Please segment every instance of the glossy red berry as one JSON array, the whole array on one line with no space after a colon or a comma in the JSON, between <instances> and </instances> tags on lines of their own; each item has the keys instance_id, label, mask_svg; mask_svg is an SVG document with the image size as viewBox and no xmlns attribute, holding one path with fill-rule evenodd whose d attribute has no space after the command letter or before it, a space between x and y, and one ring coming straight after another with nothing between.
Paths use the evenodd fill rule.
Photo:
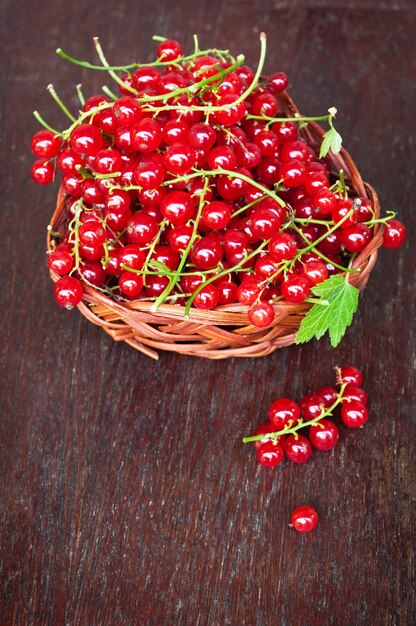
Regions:
<instances>
[{"instance_id":1,"label":"glossy red berry","mask_svg":"<svg viewBox=\"0 0 416 626\"><path fill-rule=\"evenodd\" d=\"M292 512L291 519L291 523L294 529L299 532L309 532L313 530L316 526L318 522L318 515L315 509L309 506L302 506L297 508Z\"/></svg>"},{"instance_id":2,"label":"glossy red berry","mask_svg":"<svg viewBox=\"0 0 416 626\"><path fill-rule=\"evenodd\" d=\"M266 302L258 302L251 306L248 312L248 319L250 323L257 327L261 328L269 326L273 322L275 315L274 311L273 306Z\"/></svg>"},{"instance_id":3,"label":"glossy red berry","mask_svg":"<svg viewBox=\"0 0 416 626\"><path fill-rule=\"evenodd\" d=\"M127 296L131 298L135 298L139 295L143 288L143 280L142 276L129 271L123 271L120 276L119 281L119 286L122 293Z\"/></svg>"},{"instance_id":4,"label":"glossy red berry","mask_svg":"<svg viewBox=\"0 0 416 626\"><path fill-rule=\"evenodd\" d=\"M282 72L276 72L269 76L268 81L273 87L276 92L279 93L283 92L288 86L288 79L286 74Z\"/></svg>"},{"instance_id":5,"label":"glossy red berry","mask_svg":"<svg viewBox=\"0 0 416 626\"><path fill-rule=\"evenodd\" d=\"M372 238L372 231L366 224L358 223L343 229L340 235L341 241L345 247L349 252L356 253L361 252L368 244Z\"/></svg>"},{"instance_id":6,"label":"glossy red berry","mask_svg":"<svg viewBox=\"0 0 416 626\"><path fill-rule=\"evenodd\" d=\"M334 404L338 397L337 392L335 388L330 386L323 386L316 390L315 394L320 397L321 402L325 408L330 408Z\"/></svg>"},{"instance_id":7,"label":"glossy red berry","mask_svg":"<svg viewBox=\"0 0 416 626\"><path fill-rule=\"evenodd\" d=\"M34 155L41 159L47 159L55 157L62 145L62 140L52 132L48 130L39 130L32 138L31 145L31 149Z\"/></svg>"},{"instance_id":8,"label":"glossy red berry","mask_svg":"<svg viewBox=\"0 0 416 626\"><path fill-rule=\"evenodd\" d=\"M159 60L163 62L171 62L176 60L182 57L183 53L182 46L176 40L172 40L166 39L160 43L157 49L157 55Z\"/></svg>"},{"instance_id":9,"label":"glossy red berry","mask_svg":"<svg viewBox=\"0 0 416 626\"><path fill-rule=\"evenodd\" d=\"M128 222L127 231L127 235L129 242L140 246L144 246L152 242L158 233L159 231L159 226L157 220L146 212L142 211L133 215Z\"/></svg>"},{"instance_id":10,"label":"glossy red berry","mask_svg":"<svg viewBox=\"0 0 416 626\"><path fill-rule=\"evenodd\" d=\"M292 425L296 424L300 417L300 407L296 402L289 398L281 398L272 403L272 404L269 408L268 415L269 421L275 426L277 431L282 430L290 421Z\"/></svg>"},{"instance_id":11,"label":"glossy red berry","mask_svg":"<svg viewBox=\"0 0 416 626\"><path fill-rule=\"evenodd\" d=\"M160 206L160 211L164 218L166 218L171 224L178 225L185 224L193 215L195 206L191 196L187 193L183 191L172 191L165 195L162 199Z\"/></svg>"},{"instance_id":12,"label":"glossy red berry","mask_svg":"<svg viewBox=\"0 0 416 626\"><path fill-rule=\"evenodd\" d=\"M286 300L291 303L300 303L304 301L307 297L309 293L310 289L310 284L307 278L301 275L293 273L289 275L282 283L282 294L285 299Z\"/></svg>"},{"instance_id":13,"label":"glossy red berry","mask_svg":"<svg viewBox=\"0 0 416 626\"><path fill-rule=\"evenodd\" d=\"M345 366L337 370L337 376L339 384L345 384L349 385L351 384L360 387L363 382L363 375L361 371L357 368L353 366Z\"/></svg>"},{"instance_id":14,"label":"glossy red berry","mask_svg":"<svg viewBox=\"0 0 416 626\"><path fill-rule=\"evenodd\" d=\"M288 459L293 462L298 463L302 463L308 461L312 454L312 448L311 444L307 438L299 434L296 436L292 434L287 437L283 445L285 454Z\"/></svg>"},{"instance_id":15,"label":"glossy red berry","mask_svg":"<svg viewBox=\"0 0 416 626\"><path fill-rule=\"evenodd\" d=\"M55 300L59 305L68 309L71 309L79 304L83 297L83 289L79 280L70 276L64 276L55 283L54 292Z\"/></svg>"},{"instance_id":16,"label":"glossy red berry","mask_svg":"<svg viewBox=\"0 0 416 626\"><path fill-rule=\"evenodd\" d=\"M211 309L215 307L218 303L219 297L219 293L217 287L211 283L204 286L195 297L193 303L196 308L203 309Z\"/></svg>"},{"instance_id":17,"label":"glossy red berry","mask_svg":"<svg viewBox=\"0 0 416 626\"><path fill-rule=\"evenodd\" d=\"M156 150L159 146L162 140L162 131L159 123L155 120L151 118L145 118L131 129L131 143L135 150L147 154Z\"/></svg>"},{"instance_id":18,"label":"glossy red berry","mask_svg":"<svg viewBox=\"0 0 416 626\"><path fill-rule=\"evenodd\" d=\"M316 424L310 427L309 434L310 441L315 448L319 450L330 450L337 444L339 437L339 432L337 427L331 420L323 419Z\"/></svg>"},{"instance_id":19,"label":"glossy red berry","mask_svg":"<svg viewBox=\"0 0 416 626\"><path fill-rule=\"evenodd\" d=\"M70 137L70 146L77 154L91 156L95 156L101 149L103 145L103 138L101 132L96 126L89 124L80 124L72 130Z\"/></svg>"},{"instance_id":20,"label":"glossy red berry","mask_svg":"<svg viewBox=\"0 0 416 626\"><path fill-rule=\"evenodd\" d=\"M368 418L368 410L364 404L355 400L351 400L343 403L341 409L341 418L345 425L351 428L357 428L363 426L367 422Z\"/></svg>"},{"instance_id":21,"label":"glossy red berry","mask_svg":"<svg viewBox=\"0 0 416 626\"><path fill-rule=\"evenodd\" d=\"M214 230L221 230L227 226L231 218L231 209L229 204L224 202L217 201L213 201L205 206L202 212L202 218L207 227Z\"/></svg>"},{"instance_id":22,"label":"glossy red berry","mask_svg":"<svg viewBox=\"0 0 416 626\"><path fill-rule=\"evenodd\" d=\"M186 174L195 165L196 159L196 154L194 149L189 145L176 143L167 149L163 156L163 163L167 171L179 176Z\"/></svg>"},{"instance_id":23,"label":"glossy red berry","mask_svg":"<svg viewBox=\"0 0 416 626\"><path fill-rule=\"evenodd\" d=\"M300 403L300 407L303 418L307 421L313 420L318 417L323 413L324 409L321 397L317 394L310 394L303 397Z\"/></svg>"},{"instance_id":24,"label":"glossy red berry","mask_svg":"<svg viewBox=\"0 0 416 626\"><path fill-rule=\"evenodd\" d=\"M399 220L393 219L386 224L385 230L383 234L383 245L388 248L395 248L401 246L405 242L406 238L406 228Z\"/></svg>"},{"instance_id":25,"label":"glossy red berry","mask_svg":"<svg viewBox=\"0 0 416 626\"><path fill-rule=\"evenodd\" d=\"M31 168L31 175L34 181L38 184L43 185L52 183L54 179L55 173L55 169L54 164L50 161L41 159L36 161Z\"/></svg>"},{"instance_id":26,"label":"glossy red berry","mask_svg":"<svg viewBox=\"0 0 416 626\"><path fill-rule=\"evenodd\" d=\"M263 466L268 467L274 467L280 464L284 459L284 453L283 449L281 445L272 441L268 441L261 445L257 450L257 459Z\"/></svg>"},{"instance_id":27,"label":"glossy red berry","mask_svg":"<svg viewBox=\"0 0 416 626\"><path fill-rule=\"evenodd\" d=\"M289 260L293 258L296 254L297 250L297 245L296 241L294 237L288 233L280 233L273 238L272 238L268 245L268 249L273 259L277 262L285 260Z\"/></svg>"},{"instance_id":28,"label":"glossy red berry","mask_svg":"<svg viewBox=\"0 0 416 626\"><path fill-rule=\"evenodd\" d=\"M113 113L119 125L130 127L135 125L141 120L142 116L141 108L137 100L131 96L123 96L114 103L113 109Z\"/></svg>"},{"instance_id":29,"label":"glossy red berry","mask_svg":"<svg viewBox=\"0 0 416 626\"><path fill-rule=\"evenodd\" d=\"M70 251L71 246L65 247L59 246L56 250L49 255L48 260L48 264L49 268L57 274L62 276L69 273L74 267L74 257Z\"/></svg>"},{"instance_id":30,"label":"glossy red berry","mask_svg":"<svg viewBox=\"0 0 416 626\"><path fill-rule=\"evenodd\" d=\"M366 392L361 388L352 384L348 384L345 388L343 395L344 401L353 401L351 400L357 401L364 405L366 405L368 401L368 396Z\"/></svg>"},{"instance_id":31,"label":"glossy red berry","mask_svg":"<svg viewBox=\"0 0 416 626\"><path fill-rule=\"evenodd\" d=\"M145 261L146 256L144 251L140 249L137 245L131 244L126 246L119 251L119 260L121 265L125 266L134 270L141 270Z\"/></svg>"}]
</instances>

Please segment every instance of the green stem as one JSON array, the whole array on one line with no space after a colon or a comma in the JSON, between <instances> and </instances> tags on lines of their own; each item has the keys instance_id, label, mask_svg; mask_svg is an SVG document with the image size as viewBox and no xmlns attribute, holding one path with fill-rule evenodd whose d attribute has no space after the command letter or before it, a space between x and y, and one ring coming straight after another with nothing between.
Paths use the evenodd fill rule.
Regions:
<instances>
[{"instance_id":1,"label":"green stem","mask_svg":"<svg viewBox=\"0 0 416 626\"><path fill-rule=\"evenodd\" d=\"M60 132L55 129L49 125L39 113L38 111L33 111L33 115L38 122L46 129L49 130L59 137L63 137L63 133Z\"/></svg>"},{"instance_id":2,"label":"green stem","mask_svg":"<svg viewBox=\"0 0 416 626\"><path fill-rule=\"evenodd\" d=\"M52 84L47 85L47 89L52 97L61 109L68 117L71 121L75 122L77 120L76 119L68 109L64 103L62 101L55 90Z\"/></svg>"},{"instance_id":3,"label":"green stem","mask_svg":"<svg viewBox=\"0 0 416 626\"><path fill-rule=\"evenodd\" d=\"M97 54L102 64L107 70L110 76L121 86L126 90L133 94L133 95L137 95L138 91L123 81L110 67L107 61L100 44L98 36L93 38L93 39Z\"/></svg>"},{"instance_id":4,"label":"green stem","mask_svg":"<svg viewBox=\"0 0 416 626\"><path fill-rule=\"evenodd\" d=\"M343 384L341 387L336 400L330 407L326 409L322 406L323 411L320 415L312 420L305 422L301 419L294 425L290 425L281 430L267 434L267 438L273 439L277 443L277 438L282 435L296 434L298 430L311 426L317 425L320 421L326 417L331 416L334 410L343 400L343 395L347 384ZM265 434L261 434L242 438L243 443L247 443L259 441L265 438Z\"/></svg>"},{"instance_id":5,"label":"green stem","mask_svg":"<svg viewBox=\"0 0 416 626\"><path fill-rule=\"evenodd\" d=\"M103 93L110 97L110 98L115 101L120 97L114 93L108 86L104 85L103 85L101 89L102 89Z\"/></svg>"},{"instance_id":6,"label":"green stem","mask_svg":"<svg viewBox=\"0 0 416 626\"><path fill-rule=\"evenodd\" d=\"M76 87L77 95L82 107L85 103L85 98L82 91L82 86L81 84L77 84Z\"/></svg>"},{"instance_id":7,"label":"green stem","mask_svg":"<svg viewBox=\"0 0 416 626\"><path fill-rule=\"evenodd\" d=\"M55 51L60 57L74 64L88 69L104 71L122 71L127 72L134 69L145 66L161 66L172 65L172 62L159 60L147 63L134 63L126 65L118 65L111 66L107 64L105 67L98 65L96 65L86 61L79 60L67 54L60 47ZM178 59L183 63L194 60L195 58L212 54L225 55L234 62L234 58L230 55L229 50L218 50L213 48L201 51L196 54L195 53Z\"/></svg>"}]
</instances>

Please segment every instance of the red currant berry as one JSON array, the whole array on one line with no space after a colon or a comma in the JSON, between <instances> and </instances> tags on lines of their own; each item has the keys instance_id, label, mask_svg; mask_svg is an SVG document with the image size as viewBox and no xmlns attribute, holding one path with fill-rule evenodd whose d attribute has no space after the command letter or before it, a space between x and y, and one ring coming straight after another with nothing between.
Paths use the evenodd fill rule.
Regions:
<instances>
[{"instance_id":1,"label":"red currant berry","mask_svg":"<svg viewBox=\"0 0 416 626\"><path fill-rule=\"evenodd\" d=\"M239 303L246 306L251 306L259 297L261 293L261 288L259 284L260 281L254 277L249 277L251 278L244 279L240 286L238 287L237 296Z\"/></svg>"},{"instance_id":2,"label":"red currant berry","mask_svg":"<svg viewBox=\"0 0 416 626\"><path fill-rule=\"evenodd\" d=\"M351 428L357 428L363 426L367 422L368 418L368 410L365 405L360 402L352 400L342 404L341 411L341 418L345 425Z\"/></svg>"},{"instance_id":3,"label":"red currant berry","mask_svg":"<svg viewBox=\"0 0 416 626\"><path fill-rule=\"evenodd\" d=\"M151 118L145 118L131 129L131 141L134 148L136 150L143 153L150 153L156 150L159 146L162 140L162 131L159 123L155 120Z\"/></svg>"},{"instance_id":4,"label":"red currant berry","mask_svg":"<svg viewBox=\"0 0 416 626\"><path fill-rule=\"evenodd\" d=\"M269 77L268 81L273 87L276 92L279 93L283 92L288 86L288 79L286 74L282 72L276 72Z\"/></svg>"},{"instance_id":5,"label":"red currant berry","mask_svg":"<svg viewBox=\"0 0 416 626\"><path fill-rule=\"evenodd\" d=\"M163 156L163 162L166 169L173 174L181 176L187 173L195 165L196 159L195 150L189 145L176 143L167 149Z\"/></svg>"},{"instance_id":6,"label":"red currant berry","mask_svg":"<svg viewBox=\"0 0 416 626\"><path fill-rule=\"evenodd\" d=\"M74 265L74 258L69 249L58 246L56 250L49 255L48 260L48 264L49 268L57 274L62 276L69 273L73 269Z\"/></svg>"},{"instance_id":7,"label":"red currant berry","mask_svg":"<svg viewBox=\"0 0 416 626\"><path fill-rule=\"evenodd\" d=\"M216 284L219 294L219 298L218 303L221 305L226 305L231 304L237 302L237 297L238 287L234 282L224 279Z\"/></svg>"},{"instance_id":8,"label":"red currant berry","mask_svg":"<svg viewBox=\"0 0 416 626\"><path fill-rule=\"evenodd\" d=\"M265 302L259 302L251 306L248 312L248 319L251 324L257 327L261 328L269 326L273 322L275 315L273 307L269 303Z\"/></svg>"},{"instance_id":9,"label":"red currant berry","mask_svg":"<svg viewBox=\"0 0 416 626\"><path fill-rule=\"evenodd\" d=\"M97 261L84 261L80 268L79 273L83 279L88 283L100 288L104 285L107 275L101 263Z\"/></svg>"},{"instance_id":10,"label":"red currant berry","mask_svg":"<svg viewBox=\"0 0 416 626\"><path fill-rule=\"evenodd\" d=\"M203 287L199 293L195 297L193 302L194 306L200 309L211 309L215 307L218 303L219 299L219 293L217 287L211 283Z\"/></svg>"},{"instance_id":11,"label":"red currant berry","mask_svg":"<svg viewBox=\"0 0 416 626\"><path fill-rule=\"evenodd\" d=\"M312 287L326 280L328 276L328 272L326 266L322 261L318 260L311 260L304 264L302 268L302 272L309 282Z\"/></svg>"},{"instance_id":12,"label":"red currant berry","mask_svg":"<svg viewBox=\"0 0 416 626\"><path fill-rule=\"evenodd\" d=\"M181 45L175 40L171 40L167 39L160 43L157 49L157 55L159 60L165 63L175 61L183 56L183 51Z\"/></svg>"},{"instance_id":13,"label":"red currant berry","mask_svg":"<svg viewBox=\"0 0 416 626\"><path fill-rule=\"evenodd\" d=\"M280 233L270 241L268 245L268 249L270 254L275 261L278 262L285 260L289 260L293 258L296 254L297 250L297 246L296 241L289 233Z\"/></svg>"},{"instance_id":14,"label":"red currant berry","mask_svg":"<svg viewBox=\"0 0 416 626\"><path fill-rule=\"evenodd\" d=\"M318 515L316 511L312 507L308 506L302 506L297 508L292 512L291 519L291 523L294 529L299 532L309 532L313 530L316 526L318 522Z\"/></svg>"},{"instance_id":15,"label":"red currant berry","mask_svg":"<svg viewBox=\"0 0 416 626\"><path fill-rule=\"evenodd\" d=\"M325 408L330 408L334 404L338 397L336 389L330 386L325 386L317 389L315 394L320 397L321 401Z\"/></svg>"},{"instance_id":16,"label":"red currant berry","mask_svg":"<svg viewBox=\"0 0 416 626\"><path fill-rule=\"evenodd\" d=\"M64 276L55 283L54 292L55 299L58 304L68 309L71 309L79 304L83 297L83 289L79 280L69 276Z\"/></svg>"},{"instance_id":17,"label":"red currant berry","mask_svg":"<svg viewBox=\"0 0 416 626\"><path fill-rule=\"evenodd\" d=\"M331 215L337 205L337 200L335 194L331 191L329 189L321 188L313 195L313 204L316 210L319 215Z\"/></svg>"},{"instance_id":18,"label":"red currant berry","mask_svg":"<svg viewBox=\"0 0 416 626\"><path fill-rule=\"evenodd\" d=\"M301 435L289 435L284 443L284 451L287 458L291 461L297 463L302 463L308 461L312 454L312 447L308 439Z\"/></svg>"},{"instance_id":19,"label":"red currant berry","mask_svg":"<svg viewBox=\"0 0 416 626\"><path fill-rule=\"evenodd\" d=\"M160 206L160 211L164 218L168 220L171 224L178 225L185 224L193 215L195 207L191 195L183 191L173 191L166 194L162 199Z\"/></svg>"},{"instance_id":20,"label":"red currant berry","mask_svg":"<svg viewBox=\"0 0 416 626\"><path fill-rule=\"evenodd\" d=\"M41 159L34 162L31 168L31 175L33 180L38 184L43 185L52 183L54 179L55 173L55 168L53 162L47 161Z\"/></svg>"},{"instance_id":21,"label":"red currant berry","mask_svg":"<svg viewBox=\"0 0 416 626\"><path fill-rule=\"evenodd\" d=\"M299 420L300 414L300 407L296 402L289 398L281 398L277 400L269 407L268 414L269 421L275 426L277 431L283 430L284 427L290 422L292 426Z\"/></svg>"},{"instance_id":22,"label":"red currant berry","mask_svg":"<svg viewBox=\"0 0 416 626\"><path fill-rule=\"evenodd\" d=\"M95 220L90 220L81 225L79 229L79 238L82 243L91 246L96 247L105 242L107 237L106 232L104 228L100 222Z\"/></svg>"},{"instance_id":23,"label":"red currant berry","mask_svg":"<svg viewBox=\"0 0 416 626\"><path fill-rule=\"evenodd\" d=\"M309 434L310 441L315 448L319 450L330 450L337 444L339 437L339 432L337 427L331 420L322 419L317 424L310 427Z\"/></svg>"},{"instance_id":24,"label":"red currant berry","mask_svg":"<svg viewBox=\"0 0 416 626\"><path fill-rule=\"evenodd\" d=\"M349 252L356 253L361 252L368 244L372 238L372 231L366 224L358 223L343 229L340 235L341 241L345 247Z\"/></svg>"},{"instance_id":25,"label":"red currant berry","mask_svg":"<svg viewBox=\"0 0 416 626\"><path fill-rule=\"evenodd\" d=\"M406 228L399 220L393 219L387 223L383 236L383 245L388 248L395 248L401 246L405 242L406 238Z\"/></svg>"},{"instance_id":26,"label":"red currant berry","mask_svg":"<svg viewBox=\"0 0 416 626\"><path fill-rule=\"evenodd\" d=\"M155 238L159 231L159 226L157 220L146 212L142 211L141 212L134 214L128 222L127 231L127 235L129 242L140 246L144 246L152 242Z\"/></svg>"},{"instance_id":27,"label":"red currant berry","mask_svg":"<svg viewBox=\"0 0 416 626\"><path fill-rule=\"evenodd\" d=\"M359 402L366 406L368 399L367 393L363 389L352 384L348 384L345 388L343 395L344 401L355 401Z\"/></svg>"},{"instance_id":28,"label":"red currant berry","mask_svg":"<svg viewBox=\"0 0 416 626\"><path fill-rule=\"evenodd\" d=\"M94 163L95 171L100 174L105 174L114 173L120 171L122 164L122 160L121 155L119 151L114 149L103 149L98 152L95 157Z\"/></svg>"},{"instance_id":29,"label":"red currant berry","mask_svg":"<svg viewBox=\"0 0 416 626\"><path fill-rule=\"evenodd\" d=\"M235 153L232 149L227 146L217 146L210 151L208 157L208 165L210 169L222 169L233 170L236 165L237 161Z\"/></svg>"},{"instance_id":30,"label":"red currant berry","mask_svg":"<svg viewBox=\"0 0 416 626\"><path fill-rule=\"evenodd\" d=\"M332 211L332 218L335 223L338 223L342 221L341 226L342 228L346 228L355 224L358 220L358 207L355 206L352 199L349 198L340 200Z\"/></svg>"},{"instance_id":31,"label":"red currant berry","mask_svg":"<svg viewBox=\"0 0 416 626\"><path fill-rule=\"evenodd\" d=\"M52 132L48 130L39 130L33 137L31 143L31 149L34 155L41 159L47 159L55 157L62 145L62 140Z\"/></svg>"},{"instance_id":32,"label":"red currant berry","mask_svg":"<svg viewBox=\"0 0 416 626\"><path fill-rule=\"evenodd\" d=\"M160 82L161 76L158 70L151 66L143 66L136 69L132 77L132 81L135 88L140 91L147 88L158 89Z\"/></svg>"},{"instance_id":33,"label":"red currant berry","mask_svg":"<svg viewBox=\"0 0 416 626\"><path fill-rule=\"evenodd\" d=\"M322 398L317 394L311 394L303 397L300 403L300 407L303 418L307 421L315 419L323 413Z\"/></svg>"},{"instance_id":34,"label":"red currant berry","mask_svg":"<svg viewBox=\"0 0 416 626\"><path fill-rule=\"evenodd\" d=\"M145 157L139 162L134 171L134 180L137 185L146 190L155 189L161 185L165 176L165 171L161 157L151 155L150 157Z\"/></svg>"},{"instance_id":35,"label":"red currant berry","mask_svg":"<svg viewBox=\"0 0 416 626\"><path fill-rule=\"evenodd\" d=\"M234 105L234 103L239 97L235 94L229 94L219 98L217 106L223 107L221 110L215 111L214 115L218 123L228 127L238 123L244 116L246 111L246 105L244 101Z\"/></svg>"},{"instance_id":36,"label":"red currant berry","mask_svg":"<svg viewBox=\"0 0 416 626\"><path fill-rule=\"evenodd\" d=\"M274 117L278 110L278 102L276 98L271 94L265 92L256 96L253 101L252 106L252 114L259 116Z\"/></svg>"},{"instance_id":37,"label":"red currant berry","mask_svg":"<svg viewBox=\"0 0 416 626\"><path fill-rule=\"evenodd\" d=\"M341 384L354 385L361 388L363 381L363 375L361 371L357 368L353 366L345 366L341 368L337 372L338 383Z\"/></svg>"},{"instance_id":38,"label":"red currant berry","mask_svg":"<svg viewBox=\"0 0 416 626\"><path fill-rule=\"evenodd\" d=\"M304 276L292 273L282 282L282 294L286 301L293 303L302 303L307 297L309 293L310 289L310 284L307 278L304 277Z\"/></svg>"},{"instance_id":39,"label":"red currant berry","mask_svg":"<svg viewBox=\"0 0 416 626\"><path fill-rule=\"evenodd\" d=\"M130 96L123 96L114 103L113 110L114 115L119 125L130 127L138 123L142 117L141 107L136 99Z\"/></svg>"},{"instance_id":40,"label":"red currant berry","mask_svg":"<svg viewBox=\"0 0 416 626\"><path fill-rule=\"evenodd\" d=\"M125 266L134 270L138 270L142 269L146 256L143 250L141 250L137 245L131 244L126 246L119 251L119 260L121 265Z\"/></svg>"},{"instance_id":41,"label":"red currant berry","mask_svg":"<svg viewBox=\"0 0 416 626\"><path fill-rule=\"evenodd\" d=\"M122 293L127 296L131 298L135 298L139 295L143 288L143 280L142 276L133 273L129 271L123 271L120 276L119 281L119 286Z\"/></svg>"},{"instance_id":42,"label":"red currant berry","mask_svg":"<svg viewBox=\"0 0 416 626\"><path fill-rule=\"evenodd\" d=\"M262 239L270 239L275 236L276 236L282 223L274 211L268 209L256 208L250 216L251 228L253 235L257 240Z\"/></svg>"},{"instance_id":43,"label":"red currant berry","mask_svg":"<svg viewBox=\"0 0 416 626\"><path fill-rule=\"evenodd\" d=\"M203 270L207 270L216 268L221 260L222 256L222 250L220 244L216 241L205 236L195 242L190 252L190 260L196 267Z\"/></svg>"},{"instance_id":44,"label":"red currant berry","mask_svg":"<svg viewBox=\"0 0 416 626\"><path fill-rule=\"evenodd\" d=\"M205 206L202 212L202 218L207 227L214 230L221 230L227 226L231 218L231 212L230 205L226 203L218 201L213 201Z\"/></svg>"},{"instance_id":45,"label":"red currant berry","mask_svg":"<svg viewBox=\"0 0 416 626\"><path fill-rule=\"evenodd\" d=\"M59 152L57 159L57 163L59 168L63 174L68 174L72 175L77 174L77 168L82 167L84 163L80 155L79 155L70 149L64 149Z\"/></svg>"},{"instance_id":46,"label":"red currant berry","mask_svg":"<svg viewBox=\"0 0 416 626\"><path fill-rule=\"evenodd\" d=\"M96 126L89 124L80 124L72 130L70 137L70 146L77 154L91 156L95 156L101 149L103 145L103 138L101 132Z\"/></svg>"},{"instance_id":47,"label":"red currant berry","mask_svg":"<svg viewBox=\"0 0 416 626\"><path fill-rule=\"evenodd\" d=\"M284 452L282 446L272 441L268 441L260 446L257 450L257 459L259 463L266 467L274 467L280 464L284 459Z\"/></svg>"}]
</instances>

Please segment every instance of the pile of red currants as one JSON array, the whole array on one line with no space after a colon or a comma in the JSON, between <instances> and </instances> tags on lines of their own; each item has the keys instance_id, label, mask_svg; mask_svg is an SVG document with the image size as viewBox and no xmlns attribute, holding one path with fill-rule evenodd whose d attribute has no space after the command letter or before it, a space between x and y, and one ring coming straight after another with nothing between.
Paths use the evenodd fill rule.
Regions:
<instances>
[{"instance_id":1,"label":"pile of red currants","mask_svg":"<svg viewBox=\"0 0 416 626\"><path fill-rule=\"evenodd\" d=\"M368 421L367 394L362 388L363 376L360 370L352 366L336 368L338 390L331 386L320 387L312 394L304 396L299 404L287 397L277 399L269 408L268 415L269 421L258 427L253 436L243 438L244 443L254 442L258 461L265 467L276 467L286 458L295 463L303 463L310 459L313 449L321 450L330 450L337 444L339 437L339 429L331 417L336 408L341 404L341 420L348 428L360 428ZM299 430L308 428L308 436L299 434Z\"/></svg>"},{"instance_id":2,"label":"pile of red currants","mask_svg":"<svg viewBox=\"0 0 416 626\"><path fill-rule=\"evenodd\" d=\"M97 39L95 43L103 66L116 81L120 95L108 90L85 99L78 87L81 111L74 117L50 85L51 94L72 123L63 133L51 128L36 112L36 116L46 128L34 134L30 147L37 158L31 170L35 183L50 184L60 171L65 198L66 219L64 232L52 232L55 247L48 259L49 268L61 277L54 286L57 303L70 309L81 302L86 285L118 301L151 300L155 310L163 303L206 309L238 303L247 306L249 323L261 328L272 324L275 315L272 304L280 300L298 304L309 298L311 288L335 273L347 272L354 258L371 242L375 223L384 223L384 246L395 247L404 242L406 229L390 212L386 218L376 218L370 199L357 196L348 186L342 172L331 172L327 156L318 155L302 134L301 127L314 119L328 121L332 133L335 110L317 118L289 118L282 112L280 98L289 81L282 71L265 78L262 73L265 53L265 38L262 34L260 63L256 71L244 64L242 55L235 58L226 50L196 50L185 57L180 44L172 40L160 41L155 62L114 68L107 64ZM337 429L324 422L311 431L312 444L336 439ZM286 440L286 455L301 458L309 449L301 437ZM315 408L312 399L301 408L307 418ZM281 427L280 408L273 418L275 426ZM288 403L284 410L296 418L294 406ZM61 51L61 56L86 67L90 64L72 59Z\"/></svg>"}]
</instances>

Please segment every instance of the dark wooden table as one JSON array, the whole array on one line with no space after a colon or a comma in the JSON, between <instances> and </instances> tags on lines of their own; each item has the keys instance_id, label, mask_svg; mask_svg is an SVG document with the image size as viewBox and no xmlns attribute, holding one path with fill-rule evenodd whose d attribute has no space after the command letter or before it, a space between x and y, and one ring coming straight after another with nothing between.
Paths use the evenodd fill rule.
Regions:
<instances>
[{"instance_id":1,"label":"dark wooden table","mask_svg":"<svg viewBox=\"0 0 416 626\"><path fill-rule=\"evenodd\" d=\"M176 2L158 0L82 2L3 0L0 24L4 63L1 74L1 193L1 394L1 626L134 626L138 625L213 626L411 626L415 624L415 394L414 390L415 314L414 193L415 17L413 0L292 1ZM288 71L292 94L305 114L324 113L331 104L339 108L338 126L365 177L378 189L383 208L397 210L408 225L411 240L401 251L382 251L353 324L340 348L332 350L327 340L281 350L264 359L214 362L165 354L155 363L127 346L117 344L75 312L62 311L54 303L44 254L44 236L57 188L39 188L31 183L28 143L37 126L30 113L39 108L53 125L65 123L44 89L52 80L65 100L76 106L73 85L82 81L86 93L94 93L104 78L59 60L53 51L59 46L79 58L94 58L91 38L98 33L112 62L149 59L152 33L180 38L190 49L194 32L198 32L203 46L229 47L257 62L259 30L269 33L267 69ZM264 419L269 402L284 394L299 395L332 380L334 365L351 363L363 368L371 401L371 419L363 431L342 431L341 440L334 452L317 454L303 467L287 463L276 470L265 470L255 462L253 451L243 447L241 437ZM321 523L311 535L299 535L287 525L293 507L307 503L317 507Z\"/></svg>"}]
</instances>

